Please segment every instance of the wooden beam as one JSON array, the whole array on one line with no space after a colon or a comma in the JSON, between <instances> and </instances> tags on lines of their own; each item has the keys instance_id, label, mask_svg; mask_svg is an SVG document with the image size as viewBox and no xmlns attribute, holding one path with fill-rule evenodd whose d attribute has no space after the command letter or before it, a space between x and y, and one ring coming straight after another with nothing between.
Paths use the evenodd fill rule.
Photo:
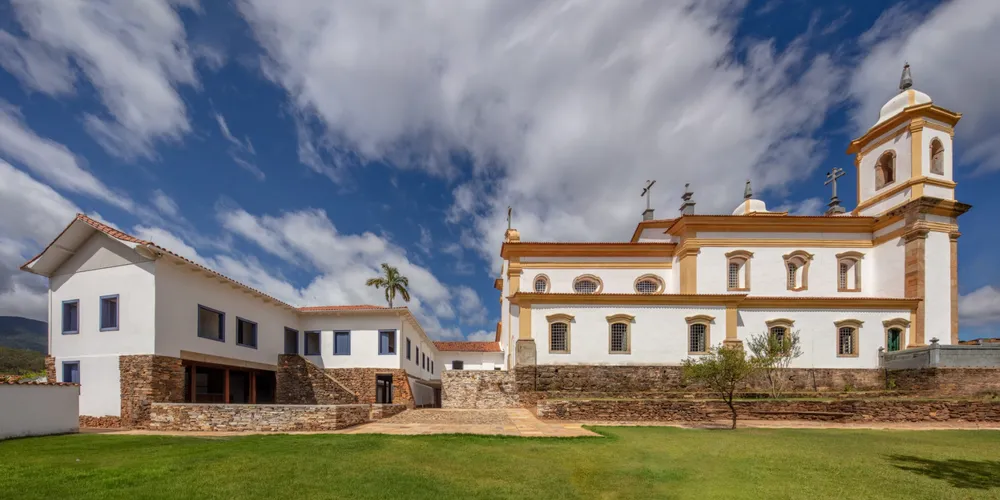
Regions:
<instances>
[{"instance_id":1,"label":"wooden beam","mask_svg":"<svg viewBox=\"0 0 1000 500\"><path fill-rule=\"evenodd\" d=\"M190 394L191 398L190 402L195 404L196 400L196 390L197 386L196 381L197 380L196 373L196 365L190 363Z\"/></svg>"},{"instance_id":2,"label":"wooden beam","mask_svg":"<svg viewBox=\"0 0 1000 500\"><path fill-rule=\"evenodd\" d=\"M256 386L256 378L257 372L253 371L249 371L250 385L250 404L256 404L257 389Z\"/></svg>"},{"instance_id":3,"label":"wooden beam","mask_svg":"<svg viewBox=\"0 0 1000 500\"><path fill-rule=\"evenodd\" d=\"M230 370L226 367L225 372L224 381L224 399L223 404L229 404L230 400Z\"/></svg>"}]
</instances>

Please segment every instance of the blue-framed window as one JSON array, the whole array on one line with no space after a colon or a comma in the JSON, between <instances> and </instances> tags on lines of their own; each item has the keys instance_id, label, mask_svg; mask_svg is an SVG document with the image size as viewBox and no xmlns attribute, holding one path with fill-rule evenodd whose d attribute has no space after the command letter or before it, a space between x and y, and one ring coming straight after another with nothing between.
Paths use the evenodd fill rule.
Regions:
<instances>
[{"instance_id":1,"label":"blue-framed window","mask_svg":"<svg viewBox=\"0 0 1000 500\"><path fill-rule=\"evenodd\" d=\"M299 354L299 332L296 330L291 328L285 327L284 332L284 354Z\"/></svg>"},{"instance_id":2,"label":"blue-framed window","mask_svg":"<svg viewBox=\"0 0 1000 500\"><path fill-rule=\"evenodd\" d=\"M391 330L389 331L379 331L379 355L390 355L396 353L396 331Z\"/></svg>"},{"instance_id":3,"label":"blue-framed window","mask_svg":"<svg viewBox=\"0 0 1000 500\"><path fill-rule=\"evenodd\" d=\"M408 338L406 338L406 359L409 360L411 359L411 340Z\"/></svg>"},{"instance_id":4,"label":"blue-framed window","mask_svg":"<svg viewBox=\"0 0 1000 500\"><path fill-rule=\"evenodd\" d=\"M198 337L225 342L225 313L202 305L198 305Z\"/></svg>"},{"instance_id":5,"label":"blue-framed window","mask_svg":"<svg viewBox=\"0 0 1000 500\"><path fill-rule=\"evenodd\" d=\"M304 341L304 355L321 355L321 331L306 331Z\"/></svg>"},{"instance_id":6,"label":"blue-framed window","mask_svg":"<svg viewBox=\"0 0 1000 500\"><path fill-rule=\"evenodd\" d=\"M119 295L100 296L100 331L114 331L119 330Z\"/></svg>"},{"instance_id":7,"label":"blue-framed window","mask_svg":"<svg viewBox=\"0 0 1000 500\"><path fill-rule=\"evenodd\" d=\"M248 347L257 348L257 323L243 318L237 317L236 332L236 341L237 345Z\"/></svg>"},{"instance_id":8,"label":"blue-framed window","mask_svg":"<svg viewBox=\"0 0 1000 500\"><path fill-rule=\"evenodd\" d=\"M73 299L75 300L62 301L62 334L75 334L79 333L79 300Z\"/></svg>"},{"instance_id":9,"label":"blue-framed window","mask_svg":"<svg viewBox=\"0 0 1000 500\"><path fill-rule=\"evenodd\" d=\"M334 332L334 355L351 355L351 336L349 331L340 331L338 332Z\"/></svg>"},{"instance_id":10,"label":"blue-framed window","mask_svg":"<svg viewBox=\"0 0 1000 500\"><path fill-rule=\"evenodd\" d=\"M80 365L78 361L74 361L72 362L63 362L62 382L80 384Z\"/></svg>"}]
</instances>

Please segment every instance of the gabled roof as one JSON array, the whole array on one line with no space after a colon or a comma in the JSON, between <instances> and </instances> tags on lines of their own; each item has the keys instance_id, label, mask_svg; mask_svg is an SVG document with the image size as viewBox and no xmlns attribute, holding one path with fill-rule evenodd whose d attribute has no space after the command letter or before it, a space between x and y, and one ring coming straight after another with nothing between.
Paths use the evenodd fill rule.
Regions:
<instances>
[{"instance_id":1,"label":"gabled roof","mask_svg":"<svg viewBox=\"0 0 1000 500\"><path fill-rule=\"evenodd\" d=\"M498 342L482 342L460 341L444 342L435 340L434 344L439 351L446 352L483 352L500 353L502 351Z\"/></svg>"}]
</instances>

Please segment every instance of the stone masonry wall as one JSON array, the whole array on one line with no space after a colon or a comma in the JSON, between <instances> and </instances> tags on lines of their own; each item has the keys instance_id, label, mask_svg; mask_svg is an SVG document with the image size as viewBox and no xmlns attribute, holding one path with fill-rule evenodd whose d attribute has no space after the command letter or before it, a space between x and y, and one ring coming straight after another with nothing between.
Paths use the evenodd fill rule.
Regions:
<instances>
[{"instance_id":1,"label":"stone masonry wall","mask_svg":"<svg viewBox=\"0 0 1000 500\"><path fill-rule=\"evenodd\" d=\"M889 371L887 375L889 384L893 388L898 390L937 395L969 395L992 394L1000 393L1000 369L996 368L924 368L922 369L897 370Z\"/></svg>"},{"instance_id":2,"label":"stone masonry wall","mask_svg":"<svg viewBox=\"0 0 1000 500\"><path fill-rule=\"evenodd\" d=\"M340 405L233 405L180 403L182 404L153 403L150 408L150 420L148 428L154 430L177 431L228 431L235 432L244 431L267 432L319 431L331 431L367 422L371 409L370 405L364 404Z\"/></svg>"},{"instance_id":3,"label":"stone masonry wall","mask_svg":"<svg viewBox=\"0 0 1000 500\"><path fill-rule=\"evenodd\" d=\"M164 402L177 403L184 401L184 369L179 358L155 355L124 355L119 357L121 404L121 426L129 428L143 428L149 423L149 409L151 404Z\"/></svg>"},{"instance_id":4,"label":"stone masonry wall","mask_svg":"<svg viewBox=\"0 0 1000 500\"><path fill-rule=\"evenodd\" d=\"M118 428L122 427L121 418L113 416L93 416L79 415L79 426L82 428Z\"/></svg>"},{"instance_id":5,"label":"stone masonry wall","mask_svg":"<svg viewBox=\"0 0 1000 500\"><path fill-rule=\"evenodd\" d=\"M52 356L46 355L44 361L47 383L53 383L57 382L56 373L56 367L55 358Z\"/></svg>"},{"instance_id":6,"label":"stone masonry wall","mask_svg":"<svg viewBox=\"0 0 1000 500\"><path fill-rule=\"evenodd\" d=\"M276 377L276 403L281 404L318 404L322 405L339 404L353 404L359 402L357 395L340 381L335 379L326 371L320 368L300 355L280 355Z\"/></svg>"},{"instance_id":7,"label":"stone masonry wall","mask_svg":"<svg viewBox=\"0 0 1000 500\"><path fill-rule=\"evenodd\" d=\"M376 375L383 374L393 375L393 403L404 404L409 408L414 408L414 402L406 371L402 369L356 368L329 368L324 371L340 382L357 396L359 403L375 404L376 400Z\"/></svg>"},{"instance_id":8,"label":"stone masonry wall","mask_svg":"<svg viewBox=\"0 0 1000 500\"><path fill-rule=\"evenodd\" d=\"M927 400L871 399L828 401L806 400L776 400L740 401L735 404L739 418L763 420L833 420L843 422L865 421L870 422L936 422L947 421L1000 422L1000 402L979 400ZM583 421L634 422L660 421L710 421L728 419L730 415L728 406L721 401L660 400L542 400L537 403L537 414L541 419Z\"/></svg>"},{"instance_id":9,"label":"stone masonry wall","mask_svg":"<svg viewBox=\"0 0 1000 500\"><path fill-rule=\"evenodd\" d=\"M684 381L681 366L615 366L593 365L540 365L533 367L516 368L516 379L519 392L563 393L616 394L650 394L699 390L700 386ZM784 371L787 381L785 391L834 392L860 390L882 390L885 386L882 369L796 369L792 368ZM748 391L763 391L766 387L759 381L751 381Z\"/></svg>"},{"instance_id":10,"label":"stone masonry wall","mask_svg":"<svg viewBox=\"0 0 1000 500\"><path fill-rule=\"evenodd\" d=\"M522 403L518 393L514 372L502 371L447 370L442 373L442 408L477 408L481 409L500 408L512 408L521 407Z\"/></svg>"},{"instance_id":11,"label":"stone masonry wall","mask_svg":"<svg viewBox=\"0 0 1000 500\"><path fill-rule=\"evenodd\" d=\"M378 420L396 415L407 410L407 406L404 404L371 404L371 420Z\"/></svg>"}]
</instances>

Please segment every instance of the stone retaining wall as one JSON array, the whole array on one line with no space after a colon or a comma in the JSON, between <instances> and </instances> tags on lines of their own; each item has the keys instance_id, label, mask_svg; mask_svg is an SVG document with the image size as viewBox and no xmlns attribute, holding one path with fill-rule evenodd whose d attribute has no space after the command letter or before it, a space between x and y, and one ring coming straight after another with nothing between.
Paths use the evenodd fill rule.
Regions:
<instances>
[{"instance_id":1,"label":"stone retaining wall","mask_svg":"<svg viewBox=\"0 0 1000 500\"><path fill-rule=\"evenodd\" d=\"M378 420L396 415L407 410L407 406L403 404L371 404L371 420Z\"/></svg>"},{"instance_id":2,"label":"stone retaining wall","mask_svg":"<svg viewBox=\"0 0 1000 500\"><path fill-rule=\"evenodd\" d=\"M148 428L152 430L179 431L238 431L275 432L310 431L331 431L367 422L371 411L370 405L364 404L338 405L238 405L171 403L153 403L150 407L150 420Z\"/></svg>"},{"instance_id":3,"label":"stone retaining wall","mask_svg":"<svg viewBox=\"0 0 1000 500\"><path fill-rule=\"evenodd\" d=\"M821 401L811 400L780 400L740 401L735 404L739 418L762 420L831 420L843 422L865 421L870 422L939 422L943 421L1000 422L1000 401L970 400L901 400L874 399L866 400ZM542 400L537 403L538 418L553 420L642 422L663 421L677 421L692 422L728 419L730 414L728 406L721 401L649 400Z\"/></svg>"},{"instance_id":4,"label":"stone retaining wall","mask_svg":"<svg viewBox=\"0 0 1000 500\"><path fill-rule=\"evenodd\" d=\"M180 358L156 355L119 355L121 410L120 426L130 428L143 428L149 420L149 409L151 404L164 402L177 403L184 401L184 369Z\"/></svg>"},{"instance_id":5,"label":"stone retaining wall","mask_svg":"<svg viewBox=\"0 0 1000 500\"><path fill-rule=\"evenodd\" d=\"M908 391L939 395L961 395L1000 394L1000 369L994 368L925 368L923 369L891 370L887 374L889 385L897 390Z\"/></svg>"},{"instance_id":6,"label":"stone retaining wall","mask_svg":"<svg viewBox=\"0 0 1000 500\"><path fill-rule=\"evenodd\" d=\"M503 408L515 408L523 406L519 396L514 373L506 371L477 371L447 370L442 373L442 408L476 408L480 409Z\"/></svg>"},{"instance_id":7,"label":"stone retaining wall","mask_svg":"<svg viewBox=\"0 0 1000 500\"><path fill-rule=\"evenodd\" d=\"M328 373L300 355L279 355L278 370L276 374L276 403L282 404L325 405L354 404L359 402L357 395L340 381L332 377Z\"/></svg>"},{"instance_id":8,"label":"stone retaining wall","mask_svg":"<svg viewBox=\"0 0 1000 500\"><path fill-rule=\"evenodd\" d=\"M121 428L122 426L121 418L114 416L92 416L80 415L78 419L80 428Z\"/></svg>"},{"instance_id":9,"label":"stone retaining wall","mask_svg":"<svg viewBox=\"0 0 1000 500\"><path fill-rule=\"evenodd\" d=\"M520 367L516 369L517 387L520 392L565 393L577 392L584 393L621 394L661 393L689 390L698 391L700 387L683 379L682 366L614 366L592 365L539 365L532 367ZM881 390L885 388L884 372L879 369L801 369L794 368L783 371L786 378L785 391L833 392L861 390ZM751 382L749 391L761 391L767 389L761 380Z\"/></svg>"},{"instance_id":10,"label":"stone retaining wall","mask_svg":"<svg viewBox=\"0 0 1000 500\"><path fill-rule=\"evenodd\" d=\"M357 368L329 368L324 371L341 383L357 396L357 403L376 404L376 375L384 374L393 375L393 403L404 404L411 408L415 407L408 376L405 370L401 369Z\"/></svg>"}]
</instances>

